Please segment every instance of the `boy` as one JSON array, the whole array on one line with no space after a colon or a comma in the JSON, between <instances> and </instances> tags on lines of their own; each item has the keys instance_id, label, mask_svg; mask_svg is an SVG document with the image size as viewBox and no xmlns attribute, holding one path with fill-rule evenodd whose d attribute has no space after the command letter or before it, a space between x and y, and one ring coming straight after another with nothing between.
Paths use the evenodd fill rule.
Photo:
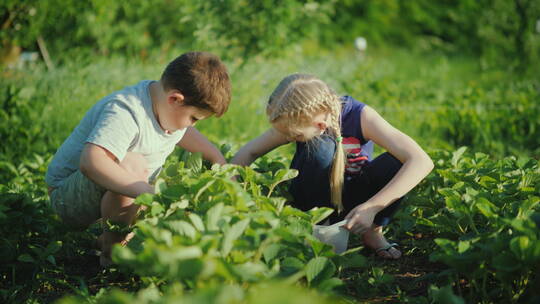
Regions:
<instances>
[{"instance_id":1,"label":"boy","mask_svg":"<svg viewBox=\"0 0 540 304\"><path fill-rule=\"evenodd\" d=\"M191 152L201 152L204 158L214 163L224 164L226 161L220 151L193 127L197 121L214 115L218 117L227 111L231 96L230 80L225 67L217 56L202 52L190 52L180 56L168 64L159 81L143 81L107 96L94 105L58 150L48 168L46 176L52 206L66 224L77 229L84 229L100 218L127 224L132 224L140 206L134 204L134 198L143 193L153 193L155 189L151 185L159 173L166 158L177 145ZM99 264L106 267L111 263L110 256L112 244L127 241L126 235L105 231L99 238L102 251Z\"/></svg>"}]
</instances>

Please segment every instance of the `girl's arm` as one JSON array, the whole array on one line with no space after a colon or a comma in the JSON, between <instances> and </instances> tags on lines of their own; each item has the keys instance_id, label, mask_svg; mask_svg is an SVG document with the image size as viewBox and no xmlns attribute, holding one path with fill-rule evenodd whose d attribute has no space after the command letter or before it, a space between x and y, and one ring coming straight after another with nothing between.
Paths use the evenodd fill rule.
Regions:
<instances>
[{"instance_id":1,"label":"girl's arm","mask_svg":"<svg viewBox=\"0 0 540 304\"><path fill-rule=\"evenodd\" d=\"M391 125L374 110L370 107L366 106L361 113L361 129L366 140L370 140L382 147L399 160L403 165L394 177L382 189L366 202L353 209L346 217L349 221L346 225L347 228L355 232L360 232L365 229L371 227L375 214L406 194L428 175L434 166L432 161L425 151L411 138Z\"/></svg>"},{"instance_id":2,"label":"girl's arm","mask_svg":"<svg viewBox=\"0 0 540 304\"><path fill-rule=\"evenodd\" d=\"M198 152L202 153L203 158L213 163L223 164L227 163L224 157L217 147L210 142L206 137L193 127L188 127L182 139L176 145L188 151L193 153Z\"/></svg>"},{"instance_id":3,"label":"girl's arm","mask_svg":"<svg viewBox=\"0 0 540 304\"><path fill-rule=\"evenodd\" d=\"M267 131L258 137L252 140L242 147L235 155L231 161L231 163L240 165L244 166L248 166L259 157L269 152L277 147L285 144L289 142L284 135L280 133L273 128L272 128Z\"/></svg>"}]
</instances>

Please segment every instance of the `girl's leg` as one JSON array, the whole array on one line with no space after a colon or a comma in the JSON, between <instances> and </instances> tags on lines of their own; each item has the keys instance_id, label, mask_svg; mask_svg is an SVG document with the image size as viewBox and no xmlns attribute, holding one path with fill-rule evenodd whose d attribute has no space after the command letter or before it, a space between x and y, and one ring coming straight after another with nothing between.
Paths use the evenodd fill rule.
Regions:
<instances>
[{"instance_id":1,"label":"girl's leg","mask_svg":"<svg viewBox=\"0 0 540 304\"><path fill-rule=\"evenodd\" d=\"M397 173L402 166L402 163L390 153L386 152L377 157L367 168L368 178L372 184L374 190L370 196L371 197L383 188ZM384 209L377 214L374 220L374 223L379 226L385 226L390 222L392 217L398 209L403 198L400 198Z\"/></svg>"},{"instance_id":2,"label":"girl's leg","mask_svg":"<svg viewBox=\"0 0 540 304\"><path fill-rule=\"evenodd\" d=\"M101 214L103 221L109 220L113 222L122 223L127 225L132 224L135 219L140 206L133 203L134 199L111 191L107 191L101 201ZM107 266L111 264L110 256L112 246L117 243L126 244L132 236L129 234L117 233L109 231L104 227L104 231L100 238L102 253L100 260L101 266ZM148 181L148 172L146 166L146 161L140 154L134 153L128 153L120 165L129 172L141 178L141 180Z\"/></svg>"},{"instance_id":3,"label":"girl's leg","mask_svg":"<svg viewBox=\"0 0 540 304\"><path fill-rule=\"evenodd\" d=\"M296 152L290 167L299 171L298 176L292 180L289 190L294 199L293 206L302 210L306 211L314 207L332 207L330 199L329 175L333 160L336 145L334 141L330 136L323 135L309 143L298 143Z\"/></svg>"},{"instance_id":4,"label":"girl's leg","mask_svg":"<svg viewBox=\"0 0 540 304\"><path fill-rule=\"evenodd\" d=\"M357 205L368 200L379 191L392 179L402 166L401 162L387 152L380 155L366 166L360 176L354 177L347 181L345 186L344 203L346 210L345 215ZM373 227L362 235L364 245L376 250L383 248L389 248L385 250L378 250L377 254L383 257L395 259L401 257L401 252L395 248L391 247L382 232L382 226L387 225L398 208L402 199L399 199L378 213L375 217Z\"/></svg>"},{"instance_id":5,"label":"girl's leg","mask_svg":"<svg viewBox=\"0 0 540 304\"><path fill-rule=\"evenodd\" d=\"M380 155L365 167L360 175L354 176L347 176L345 181L343 202L345 211L340 217L344 217L347 213L358 205L368 200L384 187L395 175L402 166L401 162L387 152ZM375 218L374 223L379 226L385 226L390 222L391 218L398 208L402 199L398 199L377 214Z\"/></svg>"}]
</instances>

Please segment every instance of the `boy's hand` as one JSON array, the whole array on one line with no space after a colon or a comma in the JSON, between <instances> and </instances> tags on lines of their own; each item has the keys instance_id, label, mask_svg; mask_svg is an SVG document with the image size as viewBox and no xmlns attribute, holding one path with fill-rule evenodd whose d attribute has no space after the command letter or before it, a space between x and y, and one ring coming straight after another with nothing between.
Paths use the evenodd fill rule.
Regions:
<instances>
[{"instance_id":1,"label":"boy's hand","mask_svg":"<svg viewBox=\"0 0 540 304\"><path fill-rule=\"evenodd\" d=\"M202 153L203 158L213 163L217 163L222 165L227 163L226 160L220 151L202 134L198 130L193 127L188 127L184 136L177 145L182 148L188 151L193 153L198 152Z\"/></svg>"}]
</instances>

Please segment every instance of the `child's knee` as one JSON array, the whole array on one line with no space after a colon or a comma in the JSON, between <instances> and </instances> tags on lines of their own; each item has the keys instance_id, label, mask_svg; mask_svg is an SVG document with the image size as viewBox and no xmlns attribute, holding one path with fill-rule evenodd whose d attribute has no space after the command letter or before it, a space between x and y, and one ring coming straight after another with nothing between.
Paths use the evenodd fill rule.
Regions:
<instances>
[{"instance_id":1,"label":"child's knee","mask_svg":"<svg viewBox=\"0 0 540 304\"><path fill-rule=\"evenodd\" d=\"M145 158L141 154L132 152L128 152L122 161L120 162L120 166L127 170L129 172L145 180L149 178L149 172L147 166L147 162Z\"/></svg>"}]
</instances>

